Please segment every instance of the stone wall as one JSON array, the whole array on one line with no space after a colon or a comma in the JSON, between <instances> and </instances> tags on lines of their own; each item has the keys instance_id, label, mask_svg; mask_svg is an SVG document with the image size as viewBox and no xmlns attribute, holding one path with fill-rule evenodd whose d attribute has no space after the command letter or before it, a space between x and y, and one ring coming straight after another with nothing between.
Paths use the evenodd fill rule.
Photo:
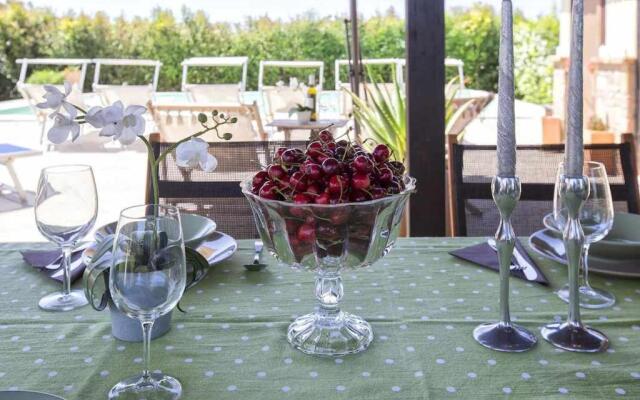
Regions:
<instances>
[{"instance_id":1,"label":"stone wall","mask_svg":"<svg viewBox=\"0 0 640 400\"><path fill-rule=\"evenodd\" d=\"M619 133L636 132L637 93L636 88L636 59L625 58L627 59L597 59L592 61L593 75L595 79L595 87L593 99L593 114L606 122L611 130Z\"/></svg>"}]
</instances>

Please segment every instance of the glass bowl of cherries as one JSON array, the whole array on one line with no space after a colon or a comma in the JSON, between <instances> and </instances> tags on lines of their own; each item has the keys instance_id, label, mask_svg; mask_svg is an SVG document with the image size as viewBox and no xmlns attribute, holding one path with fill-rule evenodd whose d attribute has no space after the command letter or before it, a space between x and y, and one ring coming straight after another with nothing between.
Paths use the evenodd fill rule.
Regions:
<instances>
[{"instance_id":1,"label":"glass bowl of cherries","mask_svg":"<svg viewBox=\"0 0 640 400\"><path fill-rule=\"evenodd\" d=\"M275 153L273 163L241 183L242 189L250 204L261 237L266 247L278 260L295 268L316 272L315 295L319 304L316 312L298 318L288 327L288 340L296 348L307 354L334 356L356 353L365 350L374 338L370 324L360 317L340 310L339 303L343 295L341 270L367 267L387 254L397 239L404 209L410 194L415 191L416 181L405 173L405 167L400 161L391 161L391 153L387 145L379 144L370 153L362 145L343 140L335 140L330 132L324 131L305 150L294 148L279 148Z\"/></svg>"}]
</instances>

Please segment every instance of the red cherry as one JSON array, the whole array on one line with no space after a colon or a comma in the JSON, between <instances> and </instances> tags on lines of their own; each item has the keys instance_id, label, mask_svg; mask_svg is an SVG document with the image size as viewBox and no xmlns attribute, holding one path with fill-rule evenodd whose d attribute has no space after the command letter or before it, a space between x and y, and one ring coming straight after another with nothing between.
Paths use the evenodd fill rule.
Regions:
<instances>
[{"instance_id":1,"label":"red cherry","mask_svg":"<svg viewBox=\"0 0 640 400\"><path fill-rule=\"evenodd\" d=\"M379 187L375 187L370 190L370 191L372 199L378 199L386 197L386 192L383 188Z\"/></svg>"},{"instance_id":2,"label":"red cherry","mask_svg":"<svg viewBox=\"0 0 640 400\"><path fill-rule=\"evenodd\" d=\"M390 155L390 152L389 147L383 144L378 144L374 149L372 153L373 156L376 162L380 163L384 163L385 162L389 159Z\"/></svg>"},{"instance_id":3,"label":"red cherry","mask_svg":"<svg viewBox=\"0 0 640 400\"><path fill-rule=\"evenodd\" d=\"M312 196L316 196L320 194L321 192L321 190L318 184L314 183L313 183L309 185L308 185L305 191L305 193Z\"/></svg>"},{"instance_id":4,"label":"red cherry","mask_svg":"<svg viewBox=\"0 0 640 400\"><path fill-rule=\"evenodd\" d=\"M299 226L299 221L298 221L294 219L287 219L286 222L286 228L288 233L296 233Z\"/></svg>"},{"instance_id":5,"label":"red cherry","mask_svg":"<svg viewBox=\"0 0 640 400\"><path fill-rule=\"evenodd\" d=\"M393 178L393 173L389 168L385 167L379 169L377 179L380 184L384 185L388 185L392 182Z\"/></svg>"},{"instance_id":6,"label":"red cherry","mask_svg":"<svg viewBox=\"0 0 640 400\"><path fill-rule=\"evenodd\" d=\"M331 197L329 193L325 192L317 196L314 201L317 204L329 204L331 199Z\"/></svg>"},{"instance_id":7,"label":"red cherry","mask_svg":"<svg viewBox=\"0 0 640 400\"><path fill-rule=\"evenodd\" d=\"M306 165L305 169L305 173L307 174L310 179L316 181L322 178L323 174L323 170L321 166L317 164L313 163L311 163Z\"/></svg>"},{"instance_id":8,"label":"red cherry","mask_svg":"<svg viewBox=\"0 0 640 400\"><path fill-rule=\"evenodd\" d=\"M367 189L370 185L370 180L368 174L360 173L356 173L351 179L351 183L353 188L358 190L362 190Z\"/></svg>"},{"instance_id":9,"label":"red cherry","mask_svg":"<svg viewBox=\"0 0 640 400\"><path fill-rule=\"evenodd\" d=\"M282 162L289 165L299 163L302 161L303 154L297 149L288 149L281 155Z\"/></svg>"},{"instance_id":10,"label":"red cherry","mask_svg":"<svg viewBox=\"0 0 640 400\"><path fill-rule=\"evenodd\" d=\"M315 239L315 227L309 224L305 223L298 228L297 234L297 238L302 242L310 243L314 241Z\"/></svg>"},{"instance_id":11,"label":"red cherry","mask_svg":"<svg viewBox=\"0 0 640 400\"><path fill-rule=\"evenodd\" d=\"M309 204L312 202L310 197L307 195L302 193L298 193L293 196L293 202L297 204Z\"/></svg>"},{"instance_id":12,"label":"red cherry","mask_svg":"<svg viewBox=\"0 0 640 400\"><path fill-rule=\"evenodd\" d=\"M266 199L271 200L277 200L279 197L278 188L276 184L272 182L267 182L260 188L259 192L259 196Z\"/></svg>"},{"instance_id":13,"label":"red cherry","mask_svg":"<svg viewBox=\"0 0 640 400\"><path fill-rule=\"evenodd\" d=\"M373 168L373 166L371 160L367 157L363 155L359 155L354 159L353 163L353 167L358 171L364 173L370 173Z\"/></svg>"},{"instance_id":14,"label":"red cherry","mask_svg":"<svg viewBox=\"0 0 640 400\"><path fill-rule=\"evenodd\" d=\"M335 175L330 178L328 186L328 190L331 194L338 195L342 194L346 189L346 182L344 178L339 175Z\"/></svg>"},{"instance_id":15,"label":"red cherry","mask_svg":"<svg viewBox=\"0 0 640 400\"><path fill-rule=\"evenodd\" d=\"M405 166L402 162L398 161L390 161L388 164L390 169L393 171L394 175L399 176L403 175L404 174L406 170Z\"/></svg>"},{"instance_id":16,"label":"red cherry","mask_svg":"<svg viewBox=\"0 0 640 400\"><path fill-rule=\"evenodd\" d=\"M253 176L252 184L255 186L261 187L269 178L269 177L266 171L260 171Z\"/></svg>"},{"instance_id":17,"label":"red cherry","mask_svg":"<svg viewBox=\"0 0 640 400\"><path fill-rule=\"evenodd\" d=\"M322 169L325 175L330 176L331 176L335 175L339 173L340 165L339 161L334 158L328 158L322 162Z\"/></svg>"},{"instance_id":18,"label":"red cherry","mask_svg":"<svg viewBox=\"0 0 640 400\"><path fill-rule=\"evenodd\" d=\"M285 170L282 166L278 165L270 165L267 169L268 176L273 180L277 181L283 179L287 174Z\"/></svg>"},{"instance_id":19,"label":"red cherry","mask_svg":"<svg viewBox=\"0 0 640 400\"><path fill-rule=\"evenodd\" d=\"M274 154L274 160L278 160L277 161L281 160L281 158L283 154L287 149L286 147L280 147L278 148L277 148Z\"/></svg>"},{"instance_id":20,"label":"red cherry","mask_svg":"<svg viewBox=\"0 0 640 400\"><path fill-rule=\"evenodd\" d=\"M349 199L351 202L363 202L369 200L369 195L365 192L361 190L352 190L350 194Z\"/></svg>"},{"instance_id":21,"label":"red cherry","mask_svg":"<svg viewBox=\"0 0 640 400\"><path fill-rule=\"evenodd\" d=\"M306 155L316 160L317 160L322 157L326 157L326 153L325 155L323 145L322 143L318 141L313 141L315 142L310 143L308 147L307 148Z\"/></svg>"},{"instance_id":22,"label":"red cherry","mask_svg":"<svg viewBox=\"0 0 640 400\"><path fill-rule=\"evenodd\" d=\"M324 143L328 143L333 141L333 136L331 132L327 130L324 130L320 132L318 136L319 140Z\"/></svg>"},{"instance_id":23,"label":"red cherry","mask_svg":"<svg viewBox=\"0 0 640 400\"><path fill-rule=\"evenodd\" d=\"M304 173L300 171L296 171L298 172L293 173L289 179L289 184L291 188L295 191L302 192L306 190L307 188L307 179Z\"/></svg>"}]
</instances>

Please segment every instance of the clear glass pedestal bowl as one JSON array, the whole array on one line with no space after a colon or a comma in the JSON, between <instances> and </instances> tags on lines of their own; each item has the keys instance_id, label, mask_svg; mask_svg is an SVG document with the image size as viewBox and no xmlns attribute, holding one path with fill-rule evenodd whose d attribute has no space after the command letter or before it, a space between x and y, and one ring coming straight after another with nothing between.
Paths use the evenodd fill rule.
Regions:
<instances>
[{"instance_id":1,"label":"clear glass pedestal bowl","mask_svg":"<svg viewBox=\"0 0 640 400\"><path fill-rule=\"evenodd\" d=\"M366 349L373 339L373 332L369 323L360 317L341 310L339 304L344 292L341 275L342 270L363 268L369 266L387 254L397 239L404 210L411 193L415 191L415 179L405 176L405 188L403 192L383 198L359 203L348 203L331 205L297 204L281 201L263 199L251 192L251 178L242 182L241 187L250 204L258 230L266 249L281 262L297 269L303 269L316 273L314 294L319 304L316 311L298 318L289 326L287 337L292 346L307 354L323 356L338 356L360 352Z\"/></svg>"}]
</instances>

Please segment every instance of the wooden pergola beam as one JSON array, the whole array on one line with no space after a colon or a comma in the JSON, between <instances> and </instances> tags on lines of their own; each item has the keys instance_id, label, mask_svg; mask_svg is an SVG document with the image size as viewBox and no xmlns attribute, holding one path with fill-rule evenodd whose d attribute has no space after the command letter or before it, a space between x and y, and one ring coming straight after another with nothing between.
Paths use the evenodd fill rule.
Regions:
<instances>
[{"instance_id":1,"label":"wooden pergola beam","mask_svg":"<svg viewBox=\"0 0 640 400\"><path fill-rule=\"evenodd\" d=\"M445 118L445 37L444 0L406 0L407 98L407 127L409 171L418 181L417 193L412 196L410 204L410 236L445 236Z\"/></svg>"}]
</instances>

